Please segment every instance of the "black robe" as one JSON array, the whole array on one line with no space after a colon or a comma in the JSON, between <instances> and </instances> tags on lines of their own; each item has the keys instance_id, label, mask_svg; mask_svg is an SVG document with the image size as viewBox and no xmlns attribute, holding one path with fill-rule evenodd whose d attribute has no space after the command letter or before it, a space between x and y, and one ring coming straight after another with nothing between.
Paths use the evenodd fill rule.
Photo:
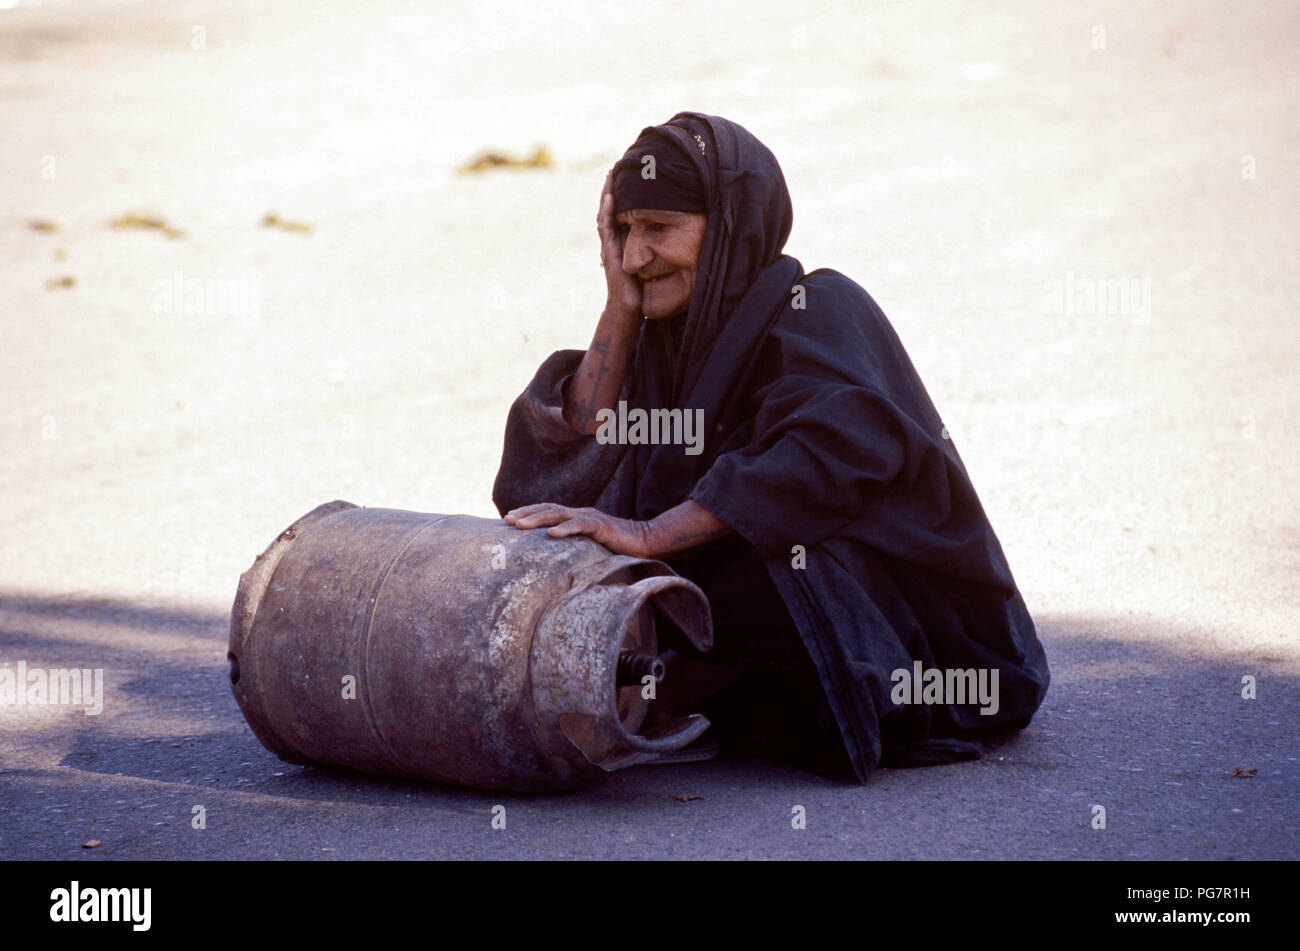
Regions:
<instances>
[{"instance_id":1,"label":"black robe","mask_svg":"<svg viewBox=\"0 0 1300 951\"><path fill-rule=\"evenodd\" d=\"M681 445L608 445L569 429L562 416L564 390L584 351L560 350L546 360L508 415L503 456L492 497L500 512L538 501L592 507L623 517L650 519L691 497L729 525L767 568L753 583L777 591L822 691L818 705L835 727L847 768L863 782L877 765L916 765L978 756L978 738L1026 726L1050 682L1045 656L1001 548L949 435L887 318L865 290L834 270L805 273L797 260L781 253L793 217L783 177L772 154L744 129L720 118L685 112L659 128L694 159L710 195L709 220L690 308L677 322L645 320L621 395L632 408L704 410L704 451L690 456ZM986 716L977 704L896 702L894 671L913 672L915 660L930 668L998 671L998 711ZM746 611L742 599L712 604L715 615Z\"/></svg>"}]
</instances>

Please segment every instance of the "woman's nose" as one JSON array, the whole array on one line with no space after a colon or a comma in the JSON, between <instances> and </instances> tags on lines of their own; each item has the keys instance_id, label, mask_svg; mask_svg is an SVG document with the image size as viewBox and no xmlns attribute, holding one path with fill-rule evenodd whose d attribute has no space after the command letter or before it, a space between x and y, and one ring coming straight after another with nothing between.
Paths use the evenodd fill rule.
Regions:
<instances>
[{"instance_id":1,"label":"woman's nose","mask_svg":"<svg viewBox=\"0 0 1300 951\"><path fill-rule=\"evenodd\" d=\"M625 273L634 274L642 268L650 261L652 254L646 244L641 238L629 233L624 243L623 269Z\"/></svg>"}]
</instances>

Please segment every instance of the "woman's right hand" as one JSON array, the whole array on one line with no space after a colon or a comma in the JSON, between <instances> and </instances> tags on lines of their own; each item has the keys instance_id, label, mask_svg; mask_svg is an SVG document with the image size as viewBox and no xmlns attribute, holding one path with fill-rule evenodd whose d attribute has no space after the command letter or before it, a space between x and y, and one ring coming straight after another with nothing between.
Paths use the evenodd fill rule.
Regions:
<instances>
[{"instance_id":1,"label":"woman's right hand","mask_svg":"<svg viewBox=\"0 0 1300 951\"><path fill-rule=\"evenodd\" d=\"M603 186L597 218L597 227L601 248L601 263L604 269L607 287L606 310L613 309L630 319L641 317L641 288L636 278L623 271L623 240L614 218L613 175L612 169L607 175Z\"/></svg>"},{"instance_id":2,"label":"woman's right hand","mask_svg":"<svg viewBox=\"0 0 1300 951\"><path fill-rule=\"evenodd\" d=\"M601 262L607 281L607 300L591 342L564 395L563 417L575 431L590 435L598 431L599 422L596 418L600 409L615 406L625 377L632 360L643 321L641 287L635 277L622 270L624 241L613 216L612 171L606 176L597 217L597 225L601 248Z\"/></svg>"}]
</instances>

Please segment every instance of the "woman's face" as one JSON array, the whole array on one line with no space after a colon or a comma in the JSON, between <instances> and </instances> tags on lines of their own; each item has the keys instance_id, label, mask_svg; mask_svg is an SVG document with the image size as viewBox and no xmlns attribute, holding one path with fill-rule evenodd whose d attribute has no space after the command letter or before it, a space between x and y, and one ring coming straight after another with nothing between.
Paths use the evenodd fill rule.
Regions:
<instances>
[{"instance_id":1,"label":"woman's face","mask_svg":"<svg viewBox=\"0 0 1300 951\"><path fill-rule=\"evenodd\" d=\"M644 209L630 209L616 215L616 224L623 241L623 271L637 279L642 292L642 312L647 319L660 319L674 316L688 309L707 222L707 215L686 212Z\"/></svg>"}]
</instances>

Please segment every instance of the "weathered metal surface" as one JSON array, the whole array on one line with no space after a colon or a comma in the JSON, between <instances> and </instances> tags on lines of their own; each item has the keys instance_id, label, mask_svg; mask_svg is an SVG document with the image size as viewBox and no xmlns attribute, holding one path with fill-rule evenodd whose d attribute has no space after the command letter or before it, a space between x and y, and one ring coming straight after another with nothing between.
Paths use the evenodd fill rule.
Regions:
<instances>
[{"instance_id":1,"label":"weathered metal surface","mask_svg":"<svg viewBox=\"0 0 1300 951\"><path fill-rule=\"evenodd\" d=\"M319 506L282 533L242 576L232 612L230 647L232 691L256 736L289 763L340 765L367 772L501 790L536 792L567 788L609 770L651 761L691 743L709 724L696 714L641 733L652 700L643 699L641 681L621 687L637 669L659 677L656 607L701 651L712 647L711 618L703 592L660 562L615 555L588 538L553 539L543 530L523 531L498 520L365 508L338 501Z\"/></svg>"}]
</instances>

